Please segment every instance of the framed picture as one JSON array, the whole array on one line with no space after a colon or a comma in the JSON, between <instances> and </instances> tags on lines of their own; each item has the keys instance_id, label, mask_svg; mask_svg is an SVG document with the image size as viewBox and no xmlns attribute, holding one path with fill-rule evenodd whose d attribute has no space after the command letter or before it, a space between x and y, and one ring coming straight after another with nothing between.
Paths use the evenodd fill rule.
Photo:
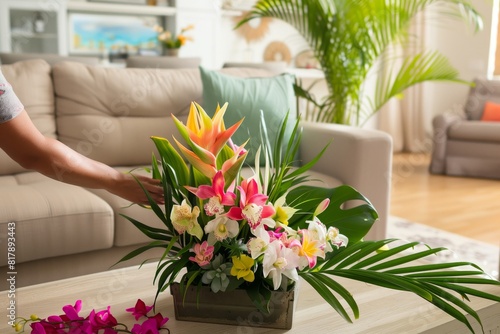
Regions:
<instances>
[{"instance_id":1,"label":"framed picture","mask_svg":"<svg viewBox=\"0 0 500 334\"><path fill-rule=\"evenodd\" d=\"M161 25L160 18L152 16L108 15L75 13L68 14L69 28L69 50L70 54L96 54L124 52L130 54L136 54L146 50L156 50L158 53L161 48L157 40L157 34L153 29L155 24Z\"/></svg>"}]
</instances>

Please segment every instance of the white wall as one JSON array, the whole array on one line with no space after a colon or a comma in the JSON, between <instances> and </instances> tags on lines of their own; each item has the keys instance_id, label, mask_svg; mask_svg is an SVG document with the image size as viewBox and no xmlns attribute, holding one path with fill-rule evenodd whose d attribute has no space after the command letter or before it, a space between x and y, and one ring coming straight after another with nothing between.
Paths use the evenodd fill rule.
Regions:
<instances>
[{"instance_id":1,"label":"white wall","mask_svg":"<svg viewBox=\"0 0 500 334\"><path fill-rule=\"evenodd\" d=\"M284 43L290 51L292 58L290 66L294 67L294 57L299 53L309 48L306 42L298 32L292 27L283 21L276 19L271 19L267 33L260 40L247 42L245 38L241 35L240 30L233 30L238 20L238 16L231 16L222 14L221 25L221 38L220 43L217 47L219 55L219 66L222 66L224 62L263 62L265 49L272 41L279 41Z\"/></svg>"},{"instance_id":2,"label":"white wall","mask_svg":"<svg viewBox=\"0 0 500 334\"><path fill-rule=\"evenodd\" d=\"M494 2L498 3L498 0L473 0L472 5L483 15L484 27L482 31L474 33L471 27L462 21L429 11L426 20L426 33L425 40L428 50L438 50L445 55L459 72L462 79L470 81L477 77L485 77L490 75L488 64L490 52L495 45L491 46L492 30L492 23L496 25L496 19L492 20L496 14ZM432 130L431 125L432 117L447 111L457 111L464 105L469 88L467 85L451 83L424 83L423 88L423 111L427 117L426 127L429 132Z\"/></svg>"}]
</instances>

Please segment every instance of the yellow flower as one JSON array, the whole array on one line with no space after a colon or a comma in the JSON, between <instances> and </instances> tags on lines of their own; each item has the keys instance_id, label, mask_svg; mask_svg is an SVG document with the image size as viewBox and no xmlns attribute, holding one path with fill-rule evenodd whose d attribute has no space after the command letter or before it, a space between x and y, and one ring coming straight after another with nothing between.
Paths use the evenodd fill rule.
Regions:
<instances>
[{"instance_id":1,"label":"yellow flower","mask_svg":"<svg viewBox=\"0 0 500 334\"><path fill-rule=\"evenodd\" d=\"M250 257L246 255L241 255L240 257L234 256L232 257L233 265L231 269L230 274L237 277L238 279L242 278L246 281L253 282L255 278L252 268L254 264L254 260Z\"/></svg>"}]
</instances>

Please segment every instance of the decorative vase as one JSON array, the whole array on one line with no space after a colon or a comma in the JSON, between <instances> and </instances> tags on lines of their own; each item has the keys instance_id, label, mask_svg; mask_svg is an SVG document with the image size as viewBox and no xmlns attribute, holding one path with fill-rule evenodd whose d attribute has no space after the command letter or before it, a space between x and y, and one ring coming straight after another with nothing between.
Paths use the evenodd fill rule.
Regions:
<instances>
[{"instance_id":1,"label":"decorative vase","mask_svg":"<svg viewBox=\"0 0 500 334\"><path fill-rule=\"evenodd\" d=\"M168 56L174 57L178 57L180 48L168 48L165 50L165 54Z\"/></svg>"},{"instance_id":2,"label":"decorative vase","mask_svg":"<svg viewBox=\"0 0 500 334\"><path fill-rule=\"evenodd\" d=\"M290 329L292 326L294 310L297 298L296 285L289 291L272 291L269 306L269 313L265 313L259 310L254 304L245 290L241 289L230 291L216 293L212 292L209 286L189 286L186 291L182 290L179 283L175 283L170 286L170 291L174 300L174 308L176 320L212 323L256 327L262 327L280 329Z\"/></svg>"}]
</instances>

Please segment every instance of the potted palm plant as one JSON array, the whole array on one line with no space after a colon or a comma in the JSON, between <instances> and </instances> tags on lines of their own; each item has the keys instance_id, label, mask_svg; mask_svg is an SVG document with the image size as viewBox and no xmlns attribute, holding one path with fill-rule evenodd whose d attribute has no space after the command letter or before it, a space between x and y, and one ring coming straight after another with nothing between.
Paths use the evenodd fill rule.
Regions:
<instances>
[{"instance_id":1,"label":"potted palm plant","mask_svg":"<svg viewBox=\"0 0 500 334\"><path fill-rule=\"evenodd\" d=\"M328 90L327 96L318 101L304 88L297 86L296 92L298 96L306 99L315 106L313 121L356 125L360 126L393 97L400 96L409 87L427 81L447 81L467 83L460 79L458 71L453 67L445 56L435 51L420 52L403 58L398 64L391 63L387 54L392 46L403 43L408 40L408 30L415 16L433 5L441 5L447 12L463 19L471 24L476 32L482 28L482 20L480 15L467 0L397 0L393 1L377 0L258 0L247 16L238 23L237 27L255 18L272 17L283 20L298 30L309 44L324 73ZM377 71L375 88L372 93L367 92L366 83L373 71Z\"/></svg>"}]
</instances>

